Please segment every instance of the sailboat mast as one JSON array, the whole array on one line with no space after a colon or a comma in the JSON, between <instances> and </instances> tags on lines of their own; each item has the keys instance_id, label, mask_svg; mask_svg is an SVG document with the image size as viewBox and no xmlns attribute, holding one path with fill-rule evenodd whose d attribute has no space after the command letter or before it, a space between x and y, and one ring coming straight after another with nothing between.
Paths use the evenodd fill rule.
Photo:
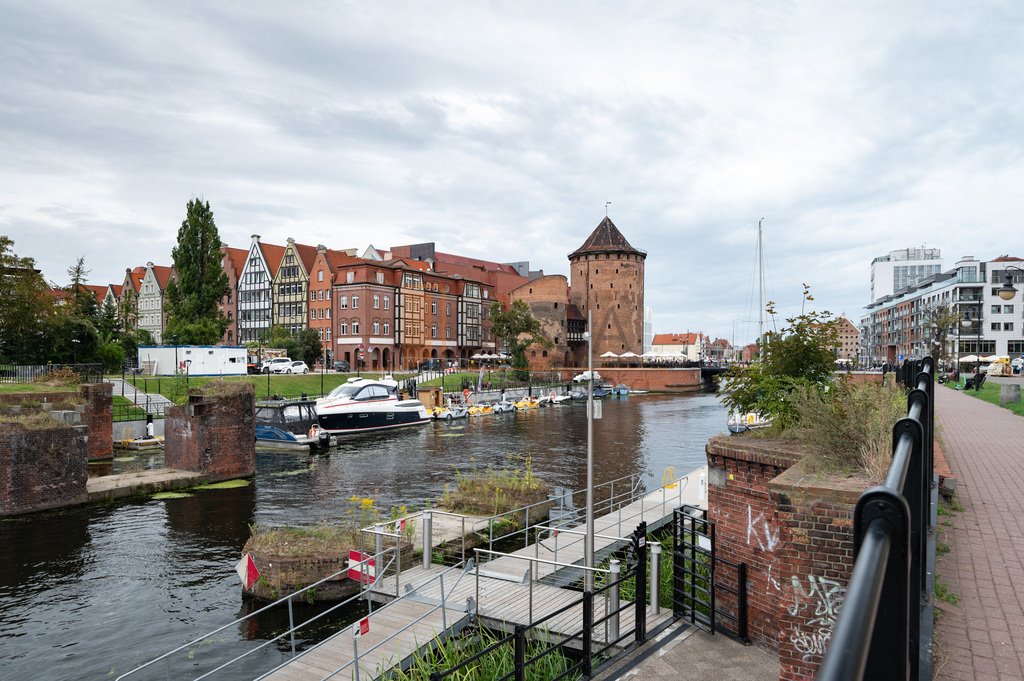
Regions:
<instances>
[{"instance_id":1,"label":"sailboat mast","mask_svg":"<svg viewBox=\"0 0 1024 681\"><path fill-rule=\"evenodd\" d=\"M758 226L757 253L758 289L759 301L758 305L759 315L759 357L763 362L766 353L763 328L764 322L763 318L764 314L763 287L764 289L764 269L762 243L762 223L764 218L760 218Z\"/></svg>"}]
</instances>

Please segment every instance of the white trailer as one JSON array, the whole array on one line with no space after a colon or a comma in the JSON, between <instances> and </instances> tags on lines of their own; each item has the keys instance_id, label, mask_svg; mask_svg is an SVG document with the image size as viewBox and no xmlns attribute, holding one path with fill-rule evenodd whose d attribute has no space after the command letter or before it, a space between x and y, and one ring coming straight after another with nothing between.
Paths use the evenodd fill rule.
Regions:
<instances>
[{"instance_id":1,"label":"white trailer","mask_svg":"<svg viewBox=\"0 0 1024 681\"><path fill-rule=\"evenodd\" d=\"M243 375L247 374L248 350L243 346L139 346L138 351L138 365L142 373L148 375L173 375L178 372L186 373L192 376L216 376Z\"/></svg>"}]
</instances>

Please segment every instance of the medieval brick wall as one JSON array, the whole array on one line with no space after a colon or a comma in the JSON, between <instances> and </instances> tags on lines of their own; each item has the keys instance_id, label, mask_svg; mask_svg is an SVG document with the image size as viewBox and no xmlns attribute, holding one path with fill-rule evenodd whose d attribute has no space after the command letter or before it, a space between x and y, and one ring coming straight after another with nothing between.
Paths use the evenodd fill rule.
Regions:
<instances>
[{"instance_id":1,"label":"medieval brick wall","mask_svg":"<svg viewBox=\"0 0 1024 681\"><path fill-rule=\"evenodd\" d=\"M82 426L69 426L55 422L46 428L28 429L16 422L0 423L0 516L10 516L82 503L87 500L86 484L87 478L86 428Z\"/></svg>"},{"instance_id":2,"label":"medieval brick wall","mask_svg":"<svg viewBox=\"0 0 1024 681\"><path fill-rule=\"evenodd\" d=\"M719 557L748 565L748 622L751 641L779 652L780 678L789 681L812 679L827 645L845 592L853 562L852 517L857 497L871 484L860 476L825 476L806 474L798 464L803 453L797 444L742 437L715 437L709 442L706 449L709 468L709 518L716 523L716 549Z\"/></svg>"},{"instance_id":3,"label":"medieval brick wall","mask_svg":"<svg viewBox=\"0 0 1024 681\"><path fill-rule=\"evenodd\" d=\"M526 351L531 370L546 370L556 366L568 366L571 361L567 339L567 315L569 302L568 281L564 275L549 275L532 280L510 292L510 302L521 300L528 305L533 316L540 322L542 334L554 344L550 349L532 346Z\"/></svg>"},{"instance_id":4,"label":"medieval brick wall","mask_svg":"<svg viewBox=\"0 0 1024 681\"><path fill-rule=\"evenodd\" d=\"M79 392L85 403L85 410L82 416L82 422L88 429L88 438L87 451L89 460L100 460L112 458L113 454L112 403L112 384L106 383L80 385Z\"/></svg>"},{"instance_id":5,"label":"medieval brick wall","mask_svg":"<svg viewBox=\"0 0 1024 681\"><path fill-rule=\"evenodd\" d=\"M634 368L610 368L598 367L594 368L601 377L601 383L608 383L613 385L624 384L633 389L663 392L677 392L686 393L699 391L702 387L700 369ZM577 368L560 372L562 379L568 382L583 370ZM586 384L581 385L585 390Z\"/></svg>"},{"instance_id":6,"label":"medieval brick wall","mask_svg":"<svg viewBox=\"0 0 1024 681\"><path fill-rule=\"evenodd\" d=\"M252 384L229 383L209 383L200 391L192 391L187 404L167 408L165 422L165 463L166 467L204 473L213 481L253 476L255 465L254 393Z\"/></svg>"}]
</instances>

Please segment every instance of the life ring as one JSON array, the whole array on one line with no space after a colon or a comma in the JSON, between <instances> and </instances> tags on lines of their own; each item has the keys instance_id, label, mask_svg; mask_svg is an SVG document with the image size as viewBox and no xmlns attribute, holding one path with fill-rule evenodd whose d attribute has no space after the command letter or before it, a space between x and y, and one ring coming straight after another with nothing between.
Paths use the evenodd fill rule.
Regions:
<instances>
[{"instance_id":1,"label":"life ring","mask_svg":"<svg viewBox=\"0 0 1024 681\"><path fill-rule=\"evenodd\" d=\"M321 431L321 427L317 424L313 424L310 428L307 435L311 438L318 439Z\"/></svg>"},{"instance_id":2,"label":"life ring","mask_svg":"<svg viewBox=\"0 0 1024 681\"><path fill-rule=\"evenodd\" d=\"M468 388L464 388L463 393L464 398L468 403L470 392Z\"/></svg>"}]
</instances>

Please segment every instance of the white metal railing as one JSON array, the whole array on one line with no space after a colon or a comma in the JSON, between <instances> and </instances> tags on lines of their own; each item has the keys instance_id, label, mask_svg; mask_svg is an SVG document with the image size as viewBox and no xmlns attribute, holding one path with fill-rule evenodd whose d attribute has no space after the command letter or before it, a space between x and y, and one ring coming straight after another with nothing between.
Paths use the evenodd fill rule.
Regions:
<instances>
[{"instance_id":1,"label":"white metal railing","mask_svg":"<svg viewBox=\"0 0 1024 681\"><path fill-rule=\"evenodd\" d=\"M213 637L226 630L244 623L283 604L288 605L289 629L255 646L193 679L199 681L240 662L263 649L289 636L292 657L296 656L296 632L338 610L367 597L362 587L359 592L298 624L294 623L293 601L321 585L331 581L336 581L349 570L350 565L341 570L231 622L187 642L117 677L114 681L120 681L136 675L144 670L155 668L162 661L166 678L176 678L171 668L172 658L180 653L186 654L191 673L195 673L195 651L199 647L208 645ZM385 574L394 566L396 576L400 570L400 545L367 557L359 565L361 576L360 583L365 584L373 578L369 573L371 561L382 568L381 573ZM398 583L396 579L396 598L398 594ZM391 553L390 560L384 560Z\"/></svg>"}]
</instances>

